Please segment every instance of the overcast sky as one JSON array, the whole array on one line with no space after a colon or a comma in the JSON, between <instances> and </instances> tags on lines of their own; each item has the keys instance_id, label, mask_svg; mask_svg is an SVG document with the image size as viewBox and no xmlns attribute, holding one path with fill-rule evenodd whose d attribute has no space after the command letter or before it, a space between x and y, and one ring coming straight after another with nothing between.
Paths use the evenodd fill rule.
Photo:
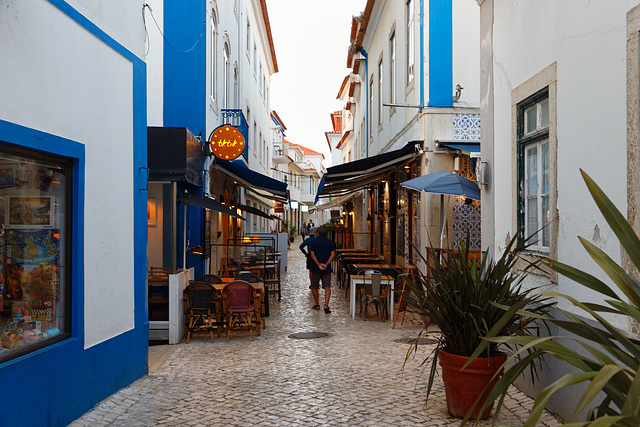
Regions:
<instances>
[{"instance_id":1,"label":"overcast sky","mask_svg":"<svg viewBox=\"0 0 640 427\"><path fill-rule=\"evenodd\" d=\"M286 126L285 136L288 141L308 147L325 155L325 167L331 166L328 144L324 133L333 130L329 113L341 109L340 101L336 99L342 81L349 71L346 65L352 16L358 16L366 5L366 0L267 0L267 5L279 72L271 77L271 108L275 110Z\"/></svg>"}]
</instances>

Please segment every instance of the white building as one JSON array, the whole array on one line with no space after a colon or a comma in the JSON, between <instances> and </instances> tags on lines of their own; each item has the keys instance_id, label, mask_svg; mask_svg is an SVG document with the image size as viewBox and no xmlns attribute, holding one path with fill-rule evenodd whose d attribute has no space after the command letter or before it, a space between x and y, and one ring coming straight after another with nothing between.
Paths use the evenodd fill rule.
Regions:
<instances>
[{"instance_id":1,"label":"white building","mask_svg":"<svg viewBox=\"0 0 640 427\"><path fill-rule=\"evenodd\" d=\"M482 246L498 256L509 239L522 230L526 236L540 231L531 256L547 256L586 271L607 282L606 278L587 254L578 240L579 235L597 245L616 261L630 267L621 255L621 247L591 198L580 174L580 168L590 175L638 230L637 215L640 201L638 190L639 87L640 77L638 73L640 16L637 0L616 1L553 1L519 2L492 0L477 0L481 10L482 67L482 182ZM549 272L529 276L530 284L549 285L551 290L576 297L580 301L600 302L600 296L562 276ZM581 393L566 392L550 401L549 408L566 416L574 409ZM541 370L543 377L537 386L544 387L551 378L560 378L566 368L552 365L552 371ZM638 334L625 318L611 318L611 323L634 336ZM560 299L559 307L579 315L571 305Z\"/></svg>"},{"instance_id":2,"label":"white building","mask_svg":"<svg viewBox=\"0 0 640 427\"><path fill-rule=\"evenodd\" d=\"M3 0L0 15L0 171L1 260L0 269L0 371L3 409L0 424L65 426L111 394L147 373L148 339L146 308L147 245L146 120L144 37L141 3L122 0L95 2L52 0Z\"/></svg>"},{"instance_id":3,"label":"white building","mask_svg":"<svg viewBox=\"0 0 640 427\"><path fill-rule=\"evenodd\" d=\"M479 70L478 9L476 5L465 0L388 2L369 0L361 16L353 18L347 64L353 70L342 83L338 96L344 103L342 114L344 122L342 137L336 147L340 149L342 165L329 168L325 177L325 186L321 194L325 201L332 195L332 202L324 207L353 202L353 212L346 221L356 235L355 243L387 255L394 264L413 264L421 262L414 249L422 250L429 242L438 242L440 236L441 196L403 190L400 183L414 177L444 170L456 170L465 177L474 178L470 154L479 150L480 119L479 112ZM453 199L445 207L450 219L455 211L470 210L479 220L464 226L471 228L472 244L480 249L479 202L469 207L459 198ZM455 221L447 221L446 242L451 246L468 228L453 229Z\"/></svg>"},{"instance_id":4,"label":"white building","mask_svg":"<svg viewBox=\"0 0 640 427\"><path fill-rule=\"evenodd\" d=\"M151 265L161 266L171 262L174 271L183 265L194 268L196 277L210 269L217 270L222 256L216 248L239 239L245 234L271 231L276 222L272 217L274 200L286 201L286 186L270 178L271 156L269 148L271 128L270 104L270 78L278 68L265 1L255 0L178 2L159 0L148 1L152 9L146 18L155 17L161 28L150 28L147 58L149 62L149 125L162 128L178 127L187 129L200 139L205 160L192 158L192 163L203 169L192 173L203 179L183 179L184 174L156 174L152 167L150 191L160 207L159 212L169 214L174 207L177 198L185 192L209 198L241 212L245 221L219 212L207 213L196 205L186 208L186 230L182 230L182 205L171 220L175 230L162 230L159 225L149 231L155 244L150 245L149 257ZM216 159L209 150L207 138L221 125L231 125L237 128L244 138L245 147L240 157L232 161ZM168 246L167 232L174 240L186 235L186 248L204 248L204 255L188 251L183 260L183 245Z\"/></svg>"}]
</instances>

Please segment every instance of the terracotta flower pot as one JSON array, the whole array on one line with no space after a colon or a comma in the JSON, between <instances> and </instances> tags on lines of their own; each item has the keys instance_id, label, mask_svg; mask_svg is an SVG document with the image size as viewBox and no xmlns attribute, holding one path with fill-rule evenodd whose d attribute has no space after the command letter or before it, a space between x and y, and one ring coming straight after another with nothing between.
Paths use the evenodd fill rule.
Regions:
<instances>
[{"instance_id":1,"label":"terracotta flower pot","mask_svg":"<svg viewBox=\"0 0 640 427\"><path fill-rule=\"evenodd\" d=\"M491 386L484 395L486 396L497 381L499 376L491 380L493 376L506 360L506 356L500 356L493 358L477 358L463 370L461 370L470 357L455 355L440 351L438 357L439 363L442 368L442 376L445 388L447 410L452 416L463 419L476 400L482 393L489 382L491 382ZM477 419L480 408L487 398L483 398L474 409L470 419ZM490 416L493 406L493 402L480 415L479 419L485 419Z\"/></svg>"}]
</instances>

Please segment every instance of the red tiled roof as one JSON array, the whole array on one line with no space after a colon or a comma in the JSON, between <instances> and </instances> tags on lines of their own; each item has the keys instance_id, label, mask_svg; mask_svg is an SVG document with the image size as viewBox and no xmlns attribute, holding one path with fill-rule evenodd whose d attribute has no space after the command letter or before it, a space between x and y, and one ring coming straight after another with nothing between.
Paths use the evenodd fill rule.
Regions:
<instances>
[{"instance_id":1,"label":"red tiled roof","mask_svg":"<svg viewBox=\"0 0 640 427\"><path fill-rule=\"evenodd\" d=\"M323 154L310 149L301 145L292 143L284 138L283 142L293 147L297 147L306 155L321 155L324 160L324 156Z\"/></svg>"},{"instance_id":2,"label":"red tiled roof","mask_svg":"<svg viewBox=\"0 0 640 427\"><path fill-rule=\"evenodd\" d=\"M279 71L278 68L276 56L275 51L269 19L267 9L266 0L260 0L263 18L265 24L270 50L271 55L274 66L274 72L276 73Z\"/></svg>"},{"instance_id":3,"label":"red tiled roof","mask_svg":"<svg viewBox=\"0 0 640 427\"><path fill-rule=\"evenodd\" d=\"M275 117L278 121L284 130L286 130L287 129L284 123L279 116L275 110L272 110L271 115L271 117Z\"/></svg>"}]
</instances>

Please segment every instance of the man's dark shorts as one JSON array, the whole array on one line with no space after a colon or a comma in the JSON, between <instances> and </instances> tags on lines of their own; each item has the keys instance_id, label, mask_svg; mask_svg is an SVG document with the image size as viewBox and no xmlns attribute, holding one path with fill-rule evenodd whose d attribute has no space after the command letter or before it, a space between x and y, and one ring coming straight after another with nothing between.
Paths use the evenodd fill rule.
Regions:
<instances>
[{"instance_id":1,"label":"man's dark shorts","mask_svg":"<svg viewBox=\"0 0 640 427\"><path fill-rule=\"evenodd\" d=\"M319 289L321 282L323 288L330 288L331 284L331 272L323 272L319 274L311 272L311 282L310 289Z\"/></svg>"}]
</instances>

